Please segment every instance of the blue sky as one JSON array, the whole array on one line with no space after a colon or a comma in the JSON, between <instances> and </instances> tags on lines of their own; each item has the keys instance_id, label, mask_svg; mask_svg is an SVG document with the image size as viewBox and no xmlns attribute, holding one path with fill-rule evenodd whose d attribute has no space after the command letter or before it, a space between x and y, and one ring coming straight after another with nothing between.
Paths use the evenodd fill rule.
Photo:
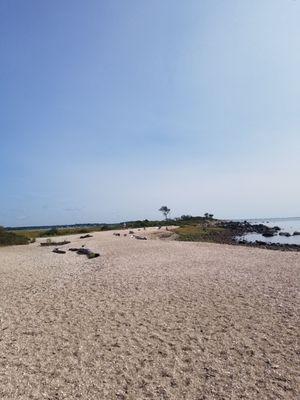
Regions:
<instances>
[{"instance_id":1,"label":"blue sky","mask_svg":"<svg viewBox=\"0 0 300 400\"><path fill-rule=\"evenodd\" d=\"M187 2L166 0L138 1L62 0L44 1L0 0L0 199L0 224L13 226L90 222L105 222L159 217L158 208L165 203L172 209L172 215L213 213L219 217L235 218L289 216L300 216L300 78L300 0L191 0Z\"/></svg>"}]
</instances>

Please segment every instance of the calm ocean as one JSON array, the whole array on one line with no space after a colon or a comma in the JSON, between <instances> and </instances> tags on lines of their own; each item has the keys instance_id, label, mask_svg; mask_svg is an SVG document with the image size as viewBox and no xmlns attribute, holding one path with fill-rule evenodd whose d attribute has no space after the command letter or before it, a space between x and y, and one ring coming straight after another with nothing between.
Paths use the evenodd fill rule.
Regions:
<instances>
[{"instance_id":1,"label":"calm ocean","mask_svg":"<svg viewBox=\"0 0 300 400\"><path fill-rule=\"evenodd\" d=\"M261 223L265 225L270 227L279 226L282 232L288 232L292 234L296 231L300 232L300 217L295 218L289 218L267 219L252 219L247 221L251 223ZM300 245L300 236L296 236L286 237L277 235L273 237L269 238L265 238L260 234L252 233L244 236L245 239L251 241L261 240L270 243L279 243L296 244Z\"/></svg>"}]
</instances>

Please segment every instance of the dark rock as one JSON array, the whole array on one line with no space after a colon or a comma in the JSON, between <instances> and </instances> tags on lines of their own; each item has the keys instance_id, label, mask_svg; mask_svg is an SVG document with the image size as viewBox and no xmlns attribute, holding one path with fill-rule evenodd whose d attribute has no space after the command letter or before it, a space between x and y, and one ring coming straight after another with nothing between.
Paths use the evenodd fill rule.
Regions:
<instances>
[{"instance_id":1,"label":"dark rock","mask_svg":"<svg viewBox=\"0 0 300 400\"><path fill-rule=\"evenodd\" d=\"M142 236L135 235L135 237L134 235L135 239L142 240L147 240L147 238Z\"/></svg>"},{"instance_id":2,"label":"dark rock","mask_svg":"<svg viewBox=\"0 0 300 400\"><path fill-rule=\"evenodd\" d=\"M65 245L71 243L70 241L53 242L50 239L49 241L41 243L40 242L40 246L44 247L49 246L60 246Z\"/></svg>"},{"instance_id":3,"label":"dark rock","mask_svg":"<svg viewBox=\"0 0 300 400\"><path fill-rule=\"evenodd\" d=\"M254 242L258 245L266 245L267 243L263 241L256 240L256 242Z\"/></svg>"},{"instance_id":4,"label":"dark rock","mask_svg":"<svg viewBox=\"0 0 300 400\"><path fill-rule=\"evenodd\" d=\"M95 258L100 256L100 254L99 253L95 253L89 249L85 248L81 248L77 250L77 254L82 255L86 255L89 259L91 258Z\"/></svg>"},{"instance_id":5,"label":"dark rock","mask_svg":"<svg viewBox=\"0 0 300 400\"><path fill-rule=\"evenodd\" d=\"M87 235L80 236L80 239L90 238L94 236L90 235L91 234L85 234Z\"/></svg>"},{"instance_id":6,"label":"dark rock","mask_svg":"<svg viewBox=\"0 0 300 400\"><path fill-rule=\"evenodd\" d=\"M236 221L219 221L216 226L224 228L225 234L224 232L222 243L244 245L244 246L255 247L272 250L289 251L300 251L300 245L283 243L271 243L266 241L260 240L253 242L248 241L246 235L250 233L255 233L260 234L264 237L274 237L279 233L280 236L284 236L288 237L292 234L285 232L279 232L281 228L277 226L273 227L270 227L263 224L251 224L246 221L242 222Z\"/></svg>"},{"instance_id":7,"label":"dark rock","mask_svg":"<svg viewBox=\"0 0 300 400\"><path fill-rule=\"evenodd\" d=\"M275 236L275 233L271 232L264 232L262 235L262 236L267 237L271 237Z\"/></svg>"},{"instance_id":8,"label":"dark rock","mask_svg":"<svg viewBox=\"0 0 300 400\"><path fill-rule=\"evenodd\" d=\"M80 255L86 255L89 259L99 257L100 255L99 253L95 253L89 249L82 247L80 248L69 248L69 251L71 251L75 252Z\"/></svg>"},{"instance_id":9,"label":"dark rock","mask_svg":"<svg viewBox=\"0 0 300 400\"><path fill-rule=\"evenodd\" d=\"M54 248L52 252L59 254L64 254L67 252L62 250L61 250L57 248L55 248L55 250Z\"/></svg>"}]
</instances>

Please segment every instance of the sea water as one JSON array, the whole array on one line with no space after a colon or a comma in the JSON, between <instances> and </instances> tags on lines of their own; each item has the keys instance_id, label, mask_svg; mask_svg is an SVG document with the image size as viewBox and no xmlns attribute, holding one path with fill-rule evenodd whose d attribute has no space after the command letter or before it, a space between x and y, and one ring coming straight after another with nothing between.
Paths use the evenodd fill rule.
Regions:
<instances>
[{"instance_id":1,"label":"sea water","mask_svg":"<svg viewBox=\"0 0 300 400\"><path fill-rule=\"evenodd\" d=\"M263 224L269 227L277 226L281 228L281 232L289 232L292 236L295 231L300 232L300 218L286 218L270 219L266 219L246 220L252 224ZM241 238L251 242L255 242L257 240L263 241L267 243L295 244L300 245L300 235L287 237L277 235L273 237L267 238L257 233L248 233Z\"/></svg>"}]
</instances>

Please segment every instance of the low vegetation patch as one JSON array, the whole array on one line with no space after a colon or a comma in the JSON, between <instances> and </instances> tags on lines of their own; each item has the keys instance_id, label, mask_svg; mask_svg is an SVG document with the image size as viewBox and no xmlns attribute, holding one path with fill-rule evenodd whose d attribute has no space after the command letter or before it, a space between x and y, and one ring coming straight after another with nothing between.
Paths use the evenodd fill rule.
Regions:
<instances>
[{"instance_id":1,"label":"low vegetation patch","mask_svg":"<svg viewBox=\"0 0 300 400\"><path fill-rule=\"evenodd\" d=\"M223 228L215 226L191 225L183 225L173 230L178 236L177 240L184 241L196 241L215 242L222 243L228 240L228 231Z\"/></svg>"},{"instance_id":2,"label":"low vegetation patch","mask_svg":"<svg viewBox=\"0 0 300 400\"><path fill-rule=\"evenodd\" d=\"M31 239L25 236L16 234L12 232L6 231L4 228L0 227L0 246L18 245L22 245L27 244L31 242Z\"/></svg>"},{"instance_id":3,"label":"low vegetation patch","mask_svg":"<svg viewBox=\"0 0 300 400\"><path fill-rule=\"evenodd\" d=\"M43 238L69 235L78 234L86 234L92 232L106 230L101 227L100 227L97 227L93 228L62 228L40 229L28 230L26 229L22 230L18 230L12 231L12 232L24 237L35 239L39 237Z\"/></svg>"},{"instance_id":4,"label":"low vegetation patch","mask_svg":"<svg viewBox=\"0 0 300 400\"><path fill-rule=\"evenodd\" d=\"M92 229L82 228L52 228L50 229L45 231L41 233L41 237L60 236L62 236L74 234L84 234L88 233L92 231ZM96 230L98 229L93 229Z\"/></svg>"}]
</instances>

